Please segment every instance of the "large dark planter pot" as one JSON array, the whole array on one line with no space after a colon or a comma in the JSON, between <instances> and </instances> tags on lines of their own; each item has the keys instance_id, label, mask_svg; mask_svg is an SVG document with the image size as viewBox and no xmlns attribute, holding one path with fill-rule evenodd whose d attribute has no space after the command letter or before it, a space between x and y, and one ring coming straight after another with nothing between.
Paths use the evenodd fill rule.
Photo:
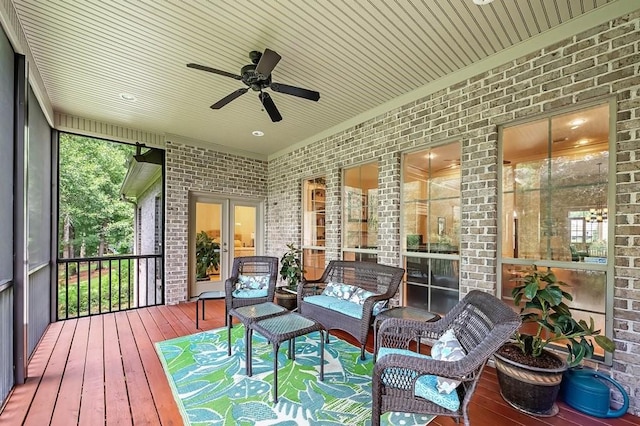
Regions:
<instances>
[{"instance_id":1,"label":"large dark planter pot","mask_svg":"<svg viewBox=\"0 0 640 426\"><path fill-rule=\"evenodd\" d=\"M566 362L555 354L549 353L561 362L561 367L553 369L546 369L528 366L508 359L496 353L495 358L495 365L503 399L515 408L526 413L537 416L546 417L555 416L558 412L556 401L562 380L563 373L567 368Z\"/></svg>"},{"instance_id":2,"label":"large dark planter pot","mask_svg":"<svg viewBox=\"0 0 640 426\"><path fill-rule=\"evenodd\" d=\"M284 290L280 289L276 289L275 294L275 302L279 305L289 310L293 310L297 308L297 294L288 292Z\"/></svg>"}]
</instances>

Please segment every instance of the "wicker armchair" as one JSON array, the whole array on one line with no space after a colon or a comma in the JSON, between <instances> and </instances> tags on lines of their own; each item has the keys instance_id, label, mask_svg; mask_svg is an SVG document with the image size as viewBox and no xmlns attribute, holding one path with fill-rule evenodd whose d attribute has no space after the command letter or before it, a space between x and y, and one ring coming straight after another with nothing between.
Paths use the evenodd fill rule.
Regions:
<instances>
[{"instance_id":1,"label":"wicker armchair","mask_svg":"<svg viewBox=\"0 0 640 426\"><path fill-rule=\"evenodd\" d=\"M225 298L225 318L228 324L232 324L228 312L233 308L267 302L274 299L278 270L278 260L276 257L264 256L248 256L244 257L235 257L233 265L231 275L225 282L225 292L211 291L200 294L196 302L196 328L199 329L199 312L198 305L202 301L202 319L205 320L205 301L208 300ZM260 297L242 298L234 297L234 291L240 275L248 276L265 275L269 275L269 282L266 296Z\"/></svg>"},{"instance_id":2,"label":"wicker armchair","mask_svg":"<svg viewBox=\"0 0 640 426\"><path fill-rule=\"evenodd\" d=\"M278 258L269 256L248 256L244 257L235 257L233 265L231 275L225 282L225 315L227 320L227 324L231 324L231 317L229 313L231 309L246 306L273 301L275 292L278 275ZM266 296L246 298L242 297L236 297L234 294L239 275L250 276L268 275L270 277Z\"/></svg>"},{"instance_id":3,"label":"wicker armchair","mask_svg":"<svg viewBox=\"0 0 640 426\"><path fill-rule=\"evenodd\" d=\"M518 315L507 305L493 296L476 290L469 293L448 313L438 321L429 323L398 319L387 319L382 324L375 343L377 351L382 348L393 348L388 354L380 357L374 367L372 382L372 426L379 425L381 413L392 411L455 417L457 422L462 417L465 425L469 425L468 406L471 398L486 362L499 347L517 330L521 323ZM436 340L449 329L453 330L466 355L462 359L455 361L442 361L405 353L411 342L422 338ZM429 375L459 380L461 384L453 391L459 398L459 408L453 411L422 397L415 396L415 388L418 377Z\"/></svg>"}]
</instances>

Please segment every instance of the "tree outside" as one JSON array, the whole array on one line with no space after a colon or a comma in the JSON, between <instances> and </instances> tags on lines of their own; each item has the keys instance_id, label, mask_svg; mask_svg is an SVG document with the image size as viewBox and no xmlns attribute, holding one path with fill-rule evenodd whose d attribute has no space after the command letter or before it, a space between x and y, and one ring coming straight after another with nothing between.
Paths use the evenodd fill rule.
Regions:
<instances>
[{"instance_id":1,"label":"tree outside","mask_svg":"<svg viewBox=\"0 0 640 426\"><path fill-rule=\"evenodd\" d=\"M133 220L134 210L130 204L121 199L119 192L127 171L127 162L136 150L133 146L80 136L62 133L60 137L59 170L59 254L61 258L100 256L108 254L127 254L132 252L133 236Z\"/></svg>"},{"instance_id":2,"label":"tree outside","mask_svg":"<svg viewBox=\"0 0 640 426\"><path fill-rule=\"evenodd\" d=\"M120 197L120 190L127 172L128 161L135 152L134 146L75 135L61 133L59 155L59 217L58 254L61 259L96 257L132 254L134 231L134 207ZM130 306L133 298L132 266L136 263L131 259L116 259L99 262L77 261L59 263L58 280L58 318L62 319L118 310Z\"/></svg>"}]
</instances>

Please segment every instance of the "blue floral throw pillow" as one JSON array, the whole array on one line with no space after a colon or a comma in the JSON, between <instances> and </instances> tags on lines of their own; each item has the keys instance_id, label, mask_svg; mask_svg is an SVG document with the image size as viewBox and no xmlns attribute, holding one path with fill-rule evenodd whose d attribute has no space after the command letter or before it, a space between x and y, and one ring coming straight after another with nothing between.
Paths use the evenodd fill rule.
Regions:
<instances>
[{"instance_id":1,"label":"blue floral throw pillow","mask_svg":"<svg viewBox=\"0 0 640 426\"><path fill-rule=\"evenodd\" d=\"M349 301L356 303L360 305L363 305L366 299L377 294L370 291L361 288L357 288L350 298ZM373 308L373 315L376 315L386 306L387 302L386 300L384 301L380 301L375 304Z\"/></svg>"},{"instance_id":2,"label":"blue floral throw pillow","mask_svg":"<svg viewBox=\"0 0 640 426\"><path fill-rule=\"evenodd\" d=\"M349 300L353 293L356 288L354 286L342 283L336 283L328 282L325 288L321 294L324 295L341 299Z\"/></svg>"},{"instance_id":3,"label":"blue floral throw pillow","mask_svg":"<svg viewBox=\"0 0 640 426\"><path fill-rule=\"evenodd\" d=\"M436 341L431 350L432 359L446 361L456 361L461 359L466 355L461 345L457 339L452 329L449 329ZM449 394L462 382L447 378L437 377L437 388L440 393Z\"/></svg>"},{"instance_id":4,"label":"blue floral throw pillow","mask_svg":"<svg viewBox=\"0 0 640 426\"><path fill-rule=\"evenodd\" d=\"M239 274L237 282L237 289L245 289L256 290L265 289L269 286L270 276L268 275L245 275Z\"/></svg>"}]
</instances>

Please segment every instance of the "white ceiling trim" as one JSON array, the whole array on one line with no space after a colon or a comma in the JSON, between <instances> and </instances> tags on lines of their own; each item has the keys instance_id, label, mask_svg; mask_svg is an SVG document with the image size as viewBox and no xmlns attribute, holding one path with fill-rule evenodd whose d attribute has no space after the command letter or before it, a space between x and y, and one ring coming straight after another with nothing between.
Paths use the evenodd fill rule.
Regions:
<instances>
[{"instance_id":1,"label":"white ceiling trim","mask_svg":"<svg viewBox=\"0 0 640 426\"><path fill-rule=\"evenodd\" d=\"M391 100L304 140L291 145L268 156L269 161L275 159L308 145L341 132L385 113L443 89L514 60L526 54L543 48L624 15L638 10L638 0L621 0L614 3L610 3L575 18L566 24L554 27L536 36L525 40L462 69L432 82L413 91L397 97Z\"/></svg>"},{"instance_id":2,"label":"white ceiling trim","mask_svg":"<svg viewBox=\"0 0 640 426\"><path fill-rule=\"evenodd\" d=\"M54 128L60 131L72 133L77 133L88 136L128 143L141 143L148 147L165 148L165 135L134 129L90 119L59 113L55 113L55 119Z\"/></svg>"},{"instance_id":3,"label":"white ceiling trim","mask_svg":"<svg viewBox=\"0 0 640 426\"><path fill-rule=\"evenodd\" d=\"M268 160L267 156L262 154L233 148L227 146L204 141L173 134L166 134L164 139L168 142L185 145L203 148L217 152L235 155L252 159L266 161Z\"/></svg>"},{"instance_id":4,"label":"white ceiling trim","mask_svg":"<svg viewBox=\"0 0 640 426\"><path fill-rule=\"evenodd\" d=\"M0 22L12 45L15 52L25 55L27 61L29 73L29 82L33 91L50 126L54 128L54 114L51 102L31 51L29 47L22 27L15 9L11 0L0 0Z\"/></svg>"}]
</instances>

